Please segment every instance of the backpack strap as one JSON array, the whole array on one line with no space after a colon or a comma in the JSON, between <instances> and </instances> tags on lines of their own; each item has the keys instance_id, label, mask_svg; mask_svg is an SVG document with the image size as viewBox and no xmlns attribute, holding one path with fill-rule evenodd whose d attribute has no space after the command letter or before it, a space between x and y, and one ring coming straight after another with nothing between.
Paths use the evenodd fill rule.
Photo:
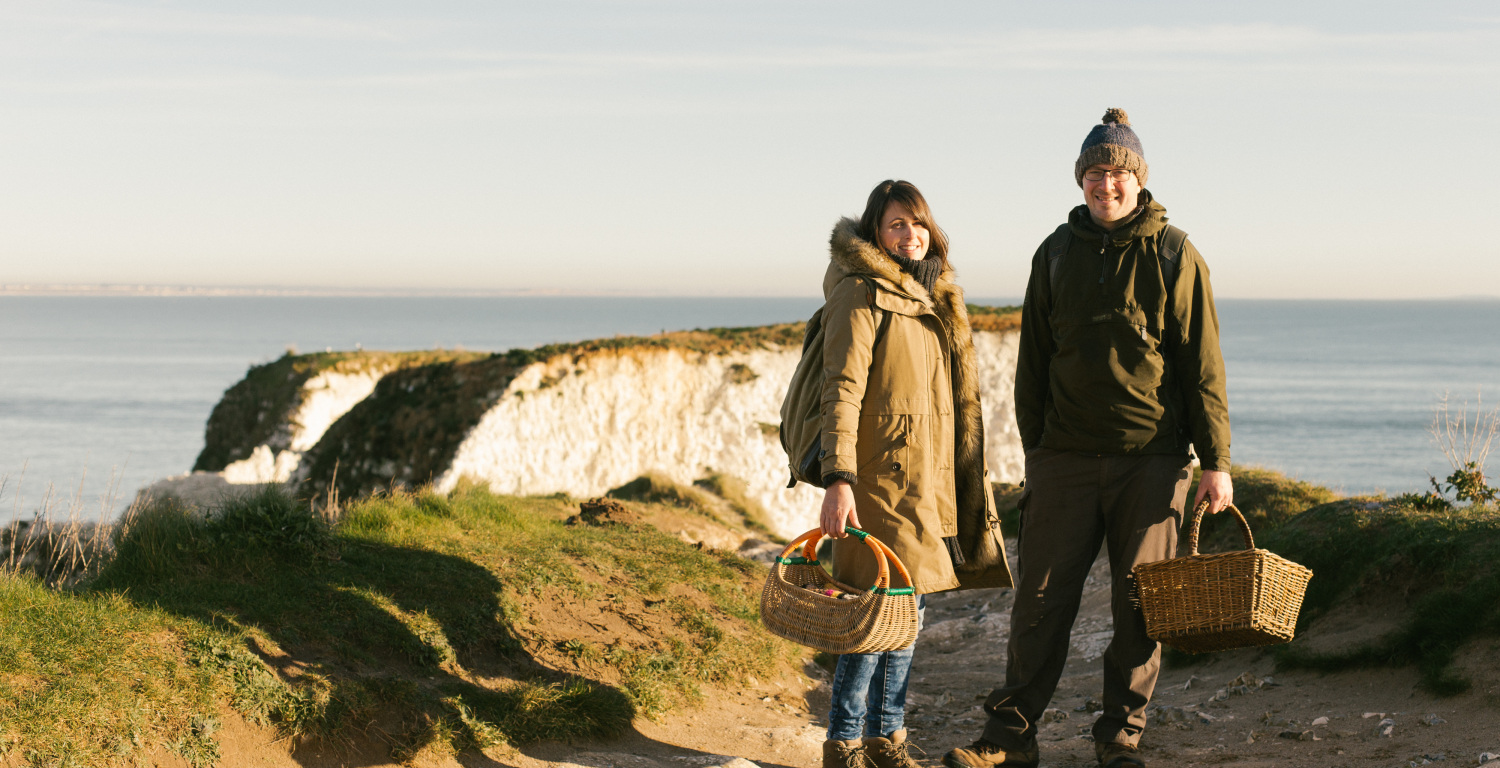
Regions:
<instances>
[{"instance_id":1,"label":"backpack strap","mask_svg":"<svg viewBox=\"0 0 1500 768\"><path fill-rule=\"evenodd\" d=\"M872 354L871 369L874 365L873 351L887 334L891 323L893 313L877 307L876 296L879 290L874 279L866 276L864 282L868 290L867 304L873 315L877 317L875 337L871 345ZM798 481L798 471L803 477L812 478L821 476L818 467L822 457L821 442L815 442L810 445L806 455L801 458L796 471L791 474L787 488L794 488ZM804 337L803 356L807 356L814 333L811 323L815 320L821 323L822 308L820 308L809 322L809 330ZM811 482L818 487L824 487L821 482Z\"/></svg>"},{"instance_id":2,"label":"backpack strap","mask_svg":"<svg viewBox=\"0 0 1500 768\"><path fill-rule=\"evenodd\" d=\"M1071 226L1065 222L1057 228L1047 239L1047 262L1049 274L1049 283L1052 293L1056 294L1059 278L1061 261L1066 254L1071 243Z\"/></svg>"},{"instance_id":3,"label":"backpack strap","mask_svg":"<svg viewBox=\"0 0 1500 768\"><path fill-rule=\"evenodd\" d=\"M1173 291L1180 266L1181 257L1188 236L1186 232L1174 226L1167 224L1161 235L1159 254L1164 284L1169 294Z\"/></svg>"},{"instance_id":4,"label":"backpack strap","mask_svg":"<svg viewBox=\"0 0 1500 768\"><path fill-rule=\"evenodd\" d=\"M869 291L868 298L868 305L873 315L877 316L875 337L871 345L872 352L886 334L890 326L892 312L878 307L876 294L879 290L873 278L866 278L865 283Z\"/></svg>"}]
</instances>

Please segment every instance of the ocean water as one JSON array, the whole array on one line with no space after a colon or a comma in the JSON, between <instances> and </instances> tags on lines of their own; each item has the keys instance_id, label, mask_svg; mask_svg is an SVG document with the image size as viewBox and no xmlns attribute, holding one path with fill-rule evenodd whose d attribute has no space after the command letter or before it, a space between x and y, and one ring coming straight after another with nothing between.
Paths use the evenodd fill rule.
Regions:
<instances>
[{"instance_id":1,"label":"ocean water","mask_svg":"<svg viewBox=\"0 0 1500 768\"><path fill-rule=\"evenodd\" d=\"M205 421L219 398L251 365L275 359L291 346L299 350L457 348L500 351L549 343L700 327L757 325L804 319L819 305L813 298L640 298L74 297L0 296L0 519L32 514L47 498L77 499L88 516L120 508L138 488L158 478L188 471L202 447ZM1500 405L1500 301L1426 302L1221 300L1219 304L1236 462L1270 467L1347 493L1419 491L1430 473L1443 477L1450 469L1427 432L1437 400L1447 391L1456 405L1482 391ZM1016 299L974 300L979 303L1014 304Z\"/></svg>"}]
</instances>

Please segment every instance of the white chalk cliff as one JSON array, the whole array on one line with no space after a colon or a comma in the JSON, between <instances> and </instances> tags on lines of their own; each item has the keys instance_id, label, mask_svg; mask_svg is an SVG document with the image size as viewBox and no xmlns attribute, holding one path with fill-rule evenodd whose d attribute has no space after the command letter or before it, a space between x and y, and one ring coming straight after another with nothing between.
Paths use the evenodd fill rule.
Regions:
<instances>
[{"instance_id":1,"label":"white chalk cliff","mask_svg":"<svg viewBox=\"0 0 1500 768\"><path fill-rule=\"evenodd\" d=\"M447 491L466 478L483 482L496 492L511 494L567 493L576 497L596 496L651 471L685 484L717 472L744 480L749 496L766 508L771 528L789 537L815 526L821 491L804 485L788 490L786 459L777 435L780 403L801 349L767 343L758 349L725 353L694 352L679 348L642 345L562 354L521 368L463 437L447 466L434 476L437 489ZM214 478L173 478L150 487L153 494L193 495L191 489L299 480L308 470L299 465L339 417L370 396L389 368L354 373L323 372L302 384L298 406L272 440L253 449L250 457L230 464ZM1023 472L1023 458L1013 412L1013 386L1018 335L1013 331L975 331L974 336L984 407L988 464L994 481L1019 482ZM359 457L344 457L346 467Z\"/></svg>"},{"instance_id":2,"label":"white chalk cliff","mask_svg":"<svg viewBox=\"0 0 1500 768\"><path fill-rule=\"evenodd\" d=\"M267 443L256 446L249 457L226 465L221 473L229 484L283 483L293 479L304 453L312 449L336 420L370 395L381 378L395 366L352 373L343 373L331 370L322 372L302 383L300 403L295 412Z\"/></svg>"},{"instance_id":3,"label":"white chalk cliff","mask_svg":"<svg viewBox=\"0 0 1500 768\"><path fill-rule=\"evenodd\" d=\"M523 370L462 442L447 471L437 481L438 490L450 490L463 476L484 481L496 492L512 494L568 493L575 496L595 496L652 470L685 484L715 471L744 480L750 496L767 509L770 527L787 537L815 527L822 492L804 485L788 490L786 458L775 429L785 388L799 359L800 350L761 350L718 355L671 349L635 348L594 353L578 361L565 355ZM975 332L985 414L988 462L994 480L1019 482L1023 472L1023 458L1011 403L1018 336L1013 332Z\"/></svg>"}]
</instances>

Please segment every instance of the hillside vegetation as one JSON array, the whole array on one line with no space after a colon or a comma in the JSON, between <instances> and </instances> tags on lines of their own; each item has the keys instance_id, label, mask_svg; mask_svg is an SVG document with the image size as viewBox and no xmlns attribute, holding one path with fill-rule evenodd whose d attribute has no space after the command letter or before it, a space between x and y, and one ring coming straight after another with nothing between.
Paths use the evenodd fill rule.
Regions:
<instances>
[{"instance_id":1,"label":"hillside vegetation","mask_svg":"<svg viewBox=\"0 0 1500 768\"><path fill-rule=\"evenodd\" d=\"M776 676L797 651L758 628L758 595L764 568L726 552L696 547L643 522L661 505L633 504L630 515L580 520L577 504L565 498L509 498L470 488L447 494L384 495L353 503L332 521L277 489L231 502L204 517L168 503L143 510L117 537L115 557L84 586L72 591L51 591L24 574L0 578L0 751L19 748L33 764L126 764L165 750L198 765L215 764L222 705L302 743L353 751L377 748L395 759L543 739L592 739L618 734L637 716L649 717L698 698L704 686L731 685L749 675Z\"/></svg>"},{"instance_id":2,"label":"hillside vegetation","mask_svg":"<svg viewBox=\"0 0 1500 768\"><path fill-rule=\"evenodd\" d=\"M374 763L551 739L593 741L620 734L638 717L653 717L716 692L795 671L804 651L763 633L756 608L765 567L666 531L698 530L731 549L753 529L757 512L722 475L686 487L649 475L616 489L616 498L580 503L565 497L506 497L468 486L453 491L380 494L321 511L275 488L201 512L162 502L140 511L117 528L106 564L70 589L48 588L26 569L0 578L0 754L36 765L139 764L169 753L198 766L217 763L224 711L277 730L299 749L335 750ZM1453 660L1462 646L1500 631L1500 511L1491 503L1454 504L1433 495L1348 499L1265 470L1237 468L1237 496L1260 544L1315 571L1302 614L1303 631L1353 604L1390 620L1356 642L1328 648L1299 641L1270 651L1282 668L1340 669L1359 666L1415 665L1430 691L1452 695L1469 684ZM1243 547L1236 527L1217 517L1204 527L1205 551ZM1174 665L1202 663L1205 657L1168 654ZM1015 489L999 488L1001 504L1013 508Z\"/></svg>"}]
</instances>

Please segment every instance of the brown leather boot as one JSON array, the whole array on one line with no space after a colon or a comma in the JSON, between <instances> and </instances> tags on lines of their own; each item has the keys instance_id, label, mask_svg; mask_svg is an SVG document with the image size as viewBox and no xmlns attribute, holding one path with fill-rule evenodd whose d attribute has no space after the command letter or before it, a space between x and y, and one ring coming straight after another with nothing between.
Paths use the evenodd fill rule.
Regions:
<instances>
[{"instance_id":1,"label":"brown leather boot","mask_svg":"<svg viewBox=\"0 0 1500 768\"><path fill-rule=\"evenodd\" d=\"M875 768L920 768L908 753L907 730L903 729L894 732L888 737L873 737L864 739L863 745L868 758Z\"/></svg>"},{"instance_id":2,"label":"brown leather boot","mask_svg":"<svg viewBox=\"0 0 1500 768\"><path fill-rule=\"evenodd\" d=\"M949 768L1033 768L1039 764L1039 751L1035 741L1031 741L1025 749L1017 751L1007 750L993 743L980 739L969 746L952 750L945 755L943 762Z\"/></svg>"},{"instance_id":3,"label":"brown leather boot","mask_svg":"<svg viewBox=\"0 0 1500 768\"><path fill-rule=\"evenodd\" d=\"M839 740L826 740L823 745L822 768L872 768L870 761L863 744L860 740L843 741Z\"/></svg>"},{"instance_id":4,"label":"brown leather boot","mask_svg":"<svg viewBox=\"0 0 1500 768\"><path fill-rule=\"evenodd\" d=\"M1127 744L1111 742L1095 743L1096 757L1101 768L1145 768L1145 761L1140 757L1139 750L1136 746Z\"/></svg>"}]
</instances>

